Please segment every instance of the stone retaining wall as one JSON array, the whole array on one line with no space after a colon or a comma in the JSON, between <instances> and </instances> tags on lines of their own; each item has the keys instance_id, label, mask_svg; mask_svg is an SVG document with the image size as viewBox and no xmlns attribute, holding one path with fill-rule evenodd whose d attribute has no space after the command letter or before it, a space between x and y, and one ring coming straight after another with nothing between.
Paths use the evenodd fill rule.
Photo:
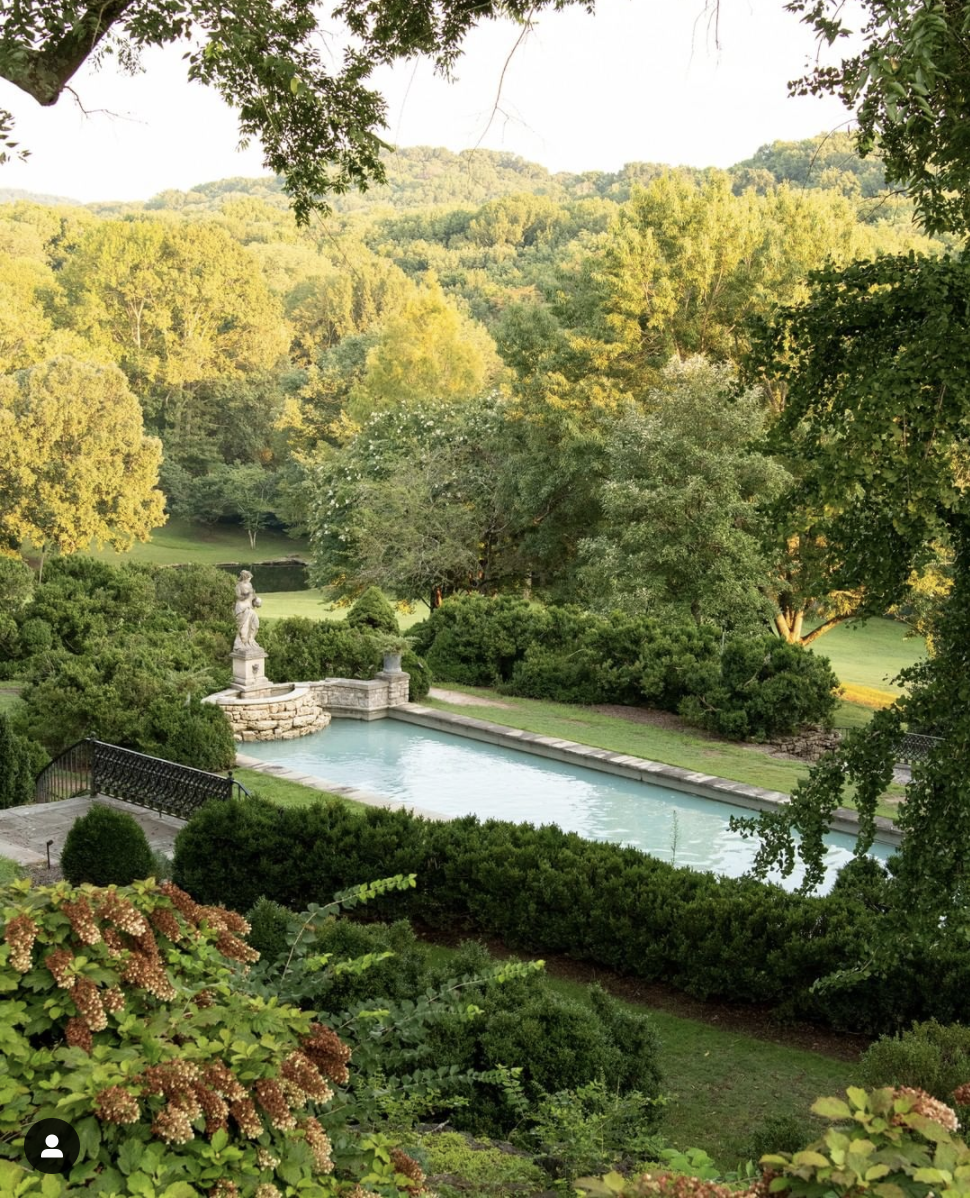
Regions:
<instances>
[{"instance_id":1,"label":"stone retaining wall","mask_svg":"<svg viewBox=\"0 0 970 1198\"><path fill-rule=\"evenodd\" d=\"M205 702L213 703L222 708L230 722L236 742L294 739L326 728L333 717L373 720L386 716L390 708L408 703L409 675L405 672L381 672L373 681L335 678L294 684L294 688L283 694L278 686L251 693L232 688L206 697Z\"/></svg>"}]
</instances>

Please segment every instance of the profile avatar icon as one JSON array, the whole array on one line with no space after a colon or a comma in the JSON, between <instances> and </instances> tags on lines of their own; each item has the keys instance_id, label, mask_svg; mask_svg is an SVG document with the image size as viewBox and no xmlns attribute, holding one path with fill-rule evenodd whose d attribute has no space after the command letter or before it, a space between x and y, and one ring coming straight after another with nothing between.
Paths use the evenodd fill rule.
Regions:
<instances>
[{"instance_id":1,"label":"profile avatar icon","mask_svg":"<svg viewBox=\"0 0 970 1198\"><path fill-rule=\"evenodd\" d=\"M68 1174L80 1155L80 1139L71 1125L60 1119L48 1118L33 1124L27 1132L24 1141L24 1154L33 1170L43 1173Z\"/></svg>"}]
</instances>

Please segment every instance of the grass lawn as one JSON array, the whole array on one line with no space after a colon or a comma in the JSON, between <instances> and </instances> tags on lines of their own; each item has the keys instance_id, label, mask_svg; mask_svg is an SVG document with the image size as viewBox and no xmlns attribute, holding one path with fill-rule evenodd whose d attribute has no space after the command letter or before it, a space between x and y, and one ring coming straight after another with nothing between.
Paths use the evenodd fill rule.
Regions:
<instances>
[{"instance_id":1,"label":"grass lawn","mask_svg":"<svg viewBox=\"0 0 970 1198\"><path fill-rule=\"evenodd\" d=\"M233 769L233 777L245 786L248 791L276 804L285 807L302 807L330 799L335 799L351 808L363 812L365 805L350 799L257 771L243 768Z\"/></svg>"},{"instance_id":2,"label":"grass lawn","mask_svg":"<svg viewBox=\"0 0 970 1198\"><path fill-rule=\"evenodd\" d=\"M224 525L202 526L184 520L172 519L163 527L154 531L147 543L136 542L130 551L122 554L108 548L98 550L92 547L88 552L91 556L117 564L127 561L145 562L163 565L190 563L213 564L236 562L248 563L304 555L309 550L306 542L271 532L258 533L256 549L250 549L248 534L240 526Z\"/></svg>"},{"instance_id":3,"label":"grass lawn","mask_svg":"<svg viewBox=\"0 0 970 1198\"><path fill-rule=\"evenodd\" d=\"M678 1148L701 1147L725 1170L735 1167L752 1131L770 1115L791 1114L808 1120L810 1106L818 1096L841 1093L848 1085L859 1083L855 1068L850 1062L764 1040L663 1011L650 1010L663 1045L661 1061L670 1100L661 1132ZM550 985L564 997L588 1003L585 985L550 976ZM454 950L438 946L428 946L437 961L446 961ZM636 1011L645 1009L640 1005L623 1003Z\"/></svg>"},{"instance_id":4,"label":"grass lawn","mask_svg":"<svg viewBox=\"0 0 970 1198\"><path fill-rule=\"evenodd\" d=\"M6 685L0 684L0 712L10 712L19 701L19 686L15 684L10 684Z\"/></svg>"},{"instance_id":5,"label":"grass lawn","mask_svg":"<svg viewBox=\"0 0 970 1198\"><path fill-rule=\"evenodd\" d=\"M343 620L350 610L349 606L329 606L321 591L314 589L306 589L298 591L263 592L263 604L260 614L260 625L271 625L277 619L297 616L316 619ZM427 603L419 602L412 613L398 611L397 615L399 626L403 631L427 617L429 609Z\"/></svg>"},{"instance_id":6,"label":"grass lawn","mask_svg":"<svg viewBox=\"0 0 970 1198\"><path fill-rule=\"evenodd\" d=\"M850 622L837 626L812 643L811 649L829 658L835 672L843 683L852 683L886 692L901 693L902 688L888 681L904 668L925 657L925 648L922 638L905 638L906 626L894 620L875 618L865 624Z\"/></svg>"}]
</instances>

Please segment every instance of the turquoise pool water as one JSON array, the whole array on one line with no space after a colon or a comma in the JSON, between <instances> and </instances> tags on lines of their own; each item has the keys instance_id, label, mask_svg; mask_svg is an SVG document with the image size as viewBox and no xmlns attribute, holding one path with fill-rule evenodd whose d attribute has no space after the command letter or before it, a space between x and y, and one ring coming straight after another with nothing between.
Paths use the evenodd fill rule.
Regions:
<instances>
[{"instance_id":1,"label":"turquoise pool water","mask_svg":"<svg viewBox=\"0 0 970 1198\"><path fill-rule=\"evenodd\" d=\"M746 808L559 762L390 719L369 722L341 718L321 732L291 741L259 742L243 745L243 754L289 767L334 783L353 786L412 805L451 816L466 815L559 826L588 838L635 846L662 859L728 876L739 876L749 869L755 853L755 843L729 831L730 816L753 814ZM853 842L848 836L832 832L829 840L829 886L836 870L852 856ZM877 843L872 854L884 860L893 850ZM800 872L777 881L790 888L800 882Z\"/></svg>"}]
</instances>

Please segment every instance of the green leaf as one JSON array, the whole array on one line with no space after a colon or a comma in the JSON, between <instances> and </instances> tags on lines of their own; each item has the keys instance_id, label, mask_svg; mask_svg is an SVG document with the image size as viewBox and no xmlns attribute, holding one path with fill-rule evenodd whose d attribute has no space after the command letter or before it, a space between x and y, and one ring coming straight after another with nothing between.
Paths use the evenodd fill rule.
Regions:
<instances>
[{"instance_id":1,"label":"green leaf","mask_svg":"<svg viewBox=\"0 0 970 1198\"><path fill-rule=\"evenodd\" d=\"M827 1118L845 1119L850 1118L852 1113L848 1105L843 1101L834 1097L821 1097L811 1107L812 1112Z\"/></svg>"}]
</instances>

